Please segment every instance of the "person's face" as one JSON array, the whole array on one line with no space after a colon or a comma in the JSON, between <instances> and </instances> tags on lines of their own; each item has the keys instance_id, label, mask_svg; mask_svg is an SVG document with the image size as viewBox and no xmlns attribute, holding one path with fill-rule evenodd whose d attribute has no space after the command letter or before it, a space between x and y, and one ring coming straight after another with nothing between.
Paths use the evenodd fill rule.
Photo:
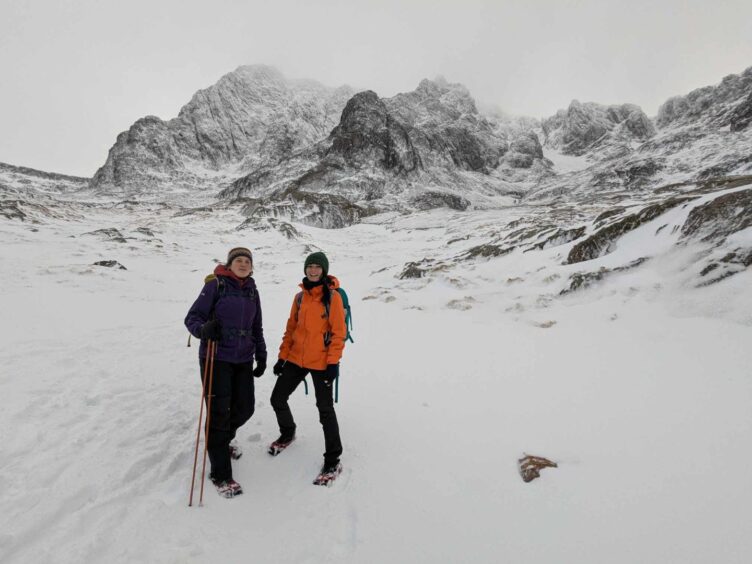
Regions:
<instances>
[{"instance_id":1,"label":"person's face","mask_svg":"<svg viewBox=\"0 0 752 564\"><path fill-rule=\"evenodd\" d=\"M240 278L244 278L250 275L252 268L252 262L248 257L244 256L239 256L234 259L230 265L230 271Z\"/></svg>"},{"instance_id":2,"label":"person's face","mask_svg":"<svg viewBox=\"0 0 752 564\"><path fill-rule=\"evenodd\" d=\"M321 278L323 274L323 270L322 266L315 264L311 264L306 267L306 275L308 279L312 282L318 282Z\"/></svg>"}]
</instances>

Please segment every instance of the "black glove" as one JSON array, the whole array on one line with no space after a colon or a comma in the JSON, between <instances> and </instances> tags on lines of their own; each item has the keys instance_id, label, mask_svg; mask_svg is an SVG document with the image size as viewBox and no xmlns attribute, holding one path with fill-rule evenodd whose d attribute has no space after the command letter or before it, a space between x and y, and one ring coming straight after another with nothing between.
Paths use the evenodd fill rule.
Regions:
<instances>
[{"instance_id":1,"label":"black glove","mask_svg":"<svg viewBox=\"0 0 752 564\"><path fill-rule=\"evenodd\" d=\"M273 368L273 373L277 376L281 376L283 371L283 368L286 362L285 360L281 359L279 359Z\"/></svg>"},{"instance_id":2,"label":"black glove","mask_svg":"<svg viewBox=\"0 0 752 564\"><path fill-rule=\"evenodd\" d=\"M326 369L324 375L323 379L324 383L327 387L331 387L332 383L335 381L339 374L339 364L329 364Z\"/></svg>"},{"instance_id":3,"label":"black glove","mask_svg":"<svg viewBox=\"0 0 752 564\"><path fill-rule=\"evenodd\" d=\"M221 340L222 332L221 324L217 319L206 322L201 328L200 335L202 339L217 341Z\"/></svg>"},{"instance_id":4,"label":"black glove","mask_svg":"<svg viewBox=\"0 0 752 564\"><path fill-rule=\"evenodd\" d=\"M254 377L259 378L257 377L261 377L264 373L267 367L266 360L258 360L256 364L256 366L252 373Z\"/></svg>"}]
</instances>

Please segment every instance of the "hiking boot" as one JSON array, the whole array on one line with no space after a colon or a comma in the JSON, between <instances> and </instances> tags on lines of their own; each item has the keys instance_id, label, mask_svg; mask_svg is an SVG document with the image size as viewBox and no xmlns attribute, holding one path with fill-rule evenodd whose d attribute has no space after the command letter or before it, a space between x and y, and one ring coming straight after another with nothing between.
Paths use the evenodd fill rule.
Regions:
<instances>
[{"instance_id":1,"label":"hiking boot","mask_svg":"<svg viewBox=\"0 0 752 564\"><path fill-rule=\"evenodd\" d=\"M321 485L328 486L342 473L342 467L341 463L337 462L333 464L324 464L320 472L313 482L314 485Z\"/></svg>"},{"instance_id":2,"label":"hiking boot","mask_svg":"<svg viewBox=\"0 0 752 564\"><path fill-rule=\"evenodd\" d=\"M270 445L268 449L268 453L273 456L277 455L287 448L295 439L295 435L287 436L282 435Z\"/></svg>"},{"instance_id":3,"label":"hiking boot","mask_svg":"<svg viewBox=\"0 0 752 564\"><path fill-rule=\"evenodd\" d=\"M243 493L242 487L237 482L232 479L219 482L213 482L216 488L218 493L221 497L228 498L234 497Z\"/></svg>"}]
</instances>

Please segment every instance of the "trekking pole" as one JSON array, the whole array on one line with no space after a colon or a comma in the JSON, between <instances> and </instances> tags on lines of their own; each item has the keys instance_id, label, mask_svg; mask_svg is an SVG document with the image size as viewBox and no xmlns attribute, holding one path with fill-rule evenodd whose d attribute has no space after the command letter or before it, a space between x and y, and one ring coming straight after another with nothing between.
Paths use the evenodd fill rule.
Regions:
<instances>
[{"instance_id":1,"label":"trekking pole","mask_svg":"<svg viewBox=\"0 0 752 564\"><path fill-rule=\"evenodd\" d=\"M192 506L195 484L195 477L201 429L203 420L203 415L207 378L209 367L209 352L211 349L212 343L210 340L205 361L202 383L202 388L200 402L200 412L197 430L192 477L191 488L189 500L189 507Z\"/></svg>"},{"instance_id":2,"label":"trekking pole","mask_svg":"<svg viewBox=\"0 0 752 564\"><path fill-rule=\"evenodd\" d=\"M211 357L209 368L209 378L206 423L205 432L204 449L200 491L199 506L202 506L203 502L203 497L205 477L205 472L210 426L210 422L212 395L213 373L215 356L216 354L216 342L210 340L209 345L211 351L210 355Z\"/></svg>"}]
</instances>

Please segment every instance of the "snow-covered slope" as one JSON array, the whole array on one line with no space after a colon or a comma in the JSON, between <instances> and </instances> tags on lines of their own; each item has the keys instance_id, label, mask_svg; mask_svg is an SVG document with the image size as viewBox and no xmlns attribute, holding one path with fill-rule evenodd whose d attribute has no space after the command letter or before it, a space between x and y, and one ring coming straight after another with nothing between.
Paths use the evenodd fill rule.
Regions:
<instances>
[{"instance_id":1,"label":"snow-covered slope","mask_svg":"<svg viewBox=\"0 0 752 564\"><path fill-rule=\"evenodd\" d=\"M267 218L250 224L235 205L194 208L67 195L49 196L70 217L40 216L38 223L0 216L3 346L0 352L0 430L0 561L5 562L393 562L745 562L752 548L746 517L752 498L750 346L752 270L722 261L731 249L750 247L748 184L686 186L657 200L693 198L649 213L650 202L637 199L623 209L592 201L529 204L472 213L438 209L409 214L381 214L340 230L328 230ZM300 439L278 459L267 456L264 446L278 434L269 398L274 378L269 372L256 381L257 411L238 436L246 453L234 468L246 494L228 501L207 490L204 508L186 507L200 392L196 347L187 348L182 319L213 265L236 243L253 248L269 349L276 351L307 252L323 248L353 302L355 343L347 346L341 372L339 416L345 450L343 475L331 489L311 486L324 446L313 398L298 390L292 398ZM517 461L525 453L546 456L559 464L528 485L517 474ZM573 248L592 238L593 258L574 262ZM718 253L720 266L702 275L708 251ZM702 286L725 267L735 267L736 274ZM124 269L93 264L116 260Z\"/></svg>"}]
</instances>

